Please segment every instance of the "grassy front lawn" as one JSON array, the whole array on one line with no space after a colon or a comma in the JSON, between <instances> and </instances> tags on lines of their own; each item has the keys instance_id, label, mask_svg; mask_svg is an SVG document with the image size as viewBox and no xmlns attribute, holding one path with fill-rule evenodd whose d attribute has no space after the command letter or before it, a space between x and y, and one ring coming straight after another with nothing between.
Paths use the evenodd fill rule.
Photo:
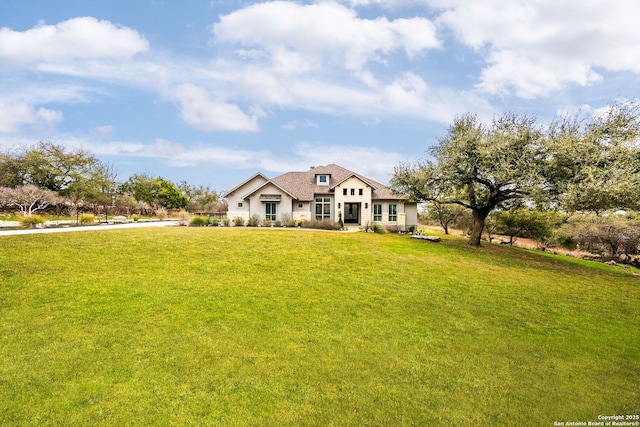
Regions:
<instances>
[{"instance_id":1,"label":"grassy front lawn","mask_svg":"<svg viewBox=\"0 0 640 427\"><path fill-rule=\"evenodd\" d=\"M0 425L542 425L553 425L554 421L596 421L598 415L633 414L640 411L640 278L621 268L505 247L473 248L451 237L436 245L396 235L223 228L164 228L0 237Z\"/></svg>"}]
</instances>

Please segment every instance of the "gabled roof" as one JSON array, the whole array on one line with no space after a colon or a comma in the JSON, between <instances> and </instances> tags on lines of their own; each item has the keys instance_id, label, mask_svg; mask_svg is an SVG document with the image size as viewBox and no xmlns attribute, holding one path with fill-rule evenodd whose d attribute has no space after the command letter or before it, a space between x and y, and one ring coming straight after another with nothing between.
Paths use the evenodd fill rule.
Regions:
<instances>
[{"instance_id":1,"label":"gabled roof","mask_svg":"<svg viewBox=\"0 0 640 427\"><path fill-rule=\"evenodd\" d=\"M262 173L258 172L240 184L227 191L222 197L225 198L229 197L229 196L237 190L251 181L255 178L257 177L261 177L267 182L269 182L269 178L268 178L264 175Z\"/></svg>"},{"instance_id":2,"label":"gabled roof","mask_svg":"<svg viewBox=\"0 0 640 427\"><path fill-rule=\"evenodd\" d=\"M405 199L403 196L395 194L387 187L371 179L344 168L335 164L330 164L325 166L312 167L310 170L303 172L289 172L270 179L259 173L256 174L239 185L228 191L223 197L227 197L231 194L257 177L261 177L266 181L246 193L242 198L250 197L268 184L272 184L293 198L300 201L312 201L316 195L327 194L332 194L336 187L340 185L350 178L355 177L372 188L372 200L401 200ZM328 185L317 185L316 175L327 175L329 179Z\"/></svg>"},{"instance_id":3,"label":"gabled roof","mask_svg":"<svg viewBox=\"0 0 640 427\"><path fill-rule=\"evenodd\" d=\"M347 180L352 177L354 177L358 179L368 185L375 190L376 189L381 185L375 182L355 173L352 173L352 174L345 177L345 178L334 184L331 187L332 190Z\"/></svg>"},{"instance_id":4,"label":"gabled roof","mask_svg":"<svg viewBox=\"0 0 640 427\"><path fill-rule=\"evenodd\" d=\"M313 200L315 195L320 194L329 194L333 192L336 187L351 177L355 177L371 187L373 191L372 194L372 199L403 199L403 197L396 195L389 189L383 185L371 179L344 168L335 164L315 167L305 172L289 172L274 178L271 181L283 189L294 195L299 200L309 201ZM316 179L317 175L329 175L329 185L318 186Z\"/></svg>"},{"instance_id":5,"label":"gabled roof","mask_svg":"<svg viewBox=\"0 0 640 427\"><path fill-rule=\"evenodd\" d=\"M268 180L268 181L262 184L248 193L241 198L246 199L248 198L266 186L270 184L274 185L275 186L287 194L294 199L298 198L297 197L286 189L282 187L276 183L272 180Z\"/></svg>"}]
</instances>

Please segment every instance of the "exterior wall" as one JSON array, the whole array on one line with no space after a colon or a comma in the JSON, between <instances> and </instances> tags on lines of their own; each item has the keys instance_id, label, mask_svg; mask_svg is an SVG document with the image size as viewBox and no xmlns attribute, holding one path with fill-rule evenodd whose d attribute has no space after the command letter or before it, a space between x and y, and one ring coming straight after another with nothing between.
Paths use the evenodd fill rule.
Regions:
<instances>
[{"instance_id":1,"label":"exterior wall","mask_svg":"<svg viewBox=\"0 0 640 427\"><path fill-rule=\"evenodd\" d=\"M249 200L250 210L247 219L255 214L259 216L261 221L265 219L266 215L265 207L266 209L265 201L260 201L260 196L264 194L274 195L277 194L281 196L280 201L276 201L276 220L282 221L282 214L287 214L292 217L292 201L291 197L273 184L268 184L254 194L250 196Z\"/></svg>"},{"instance_id":2,"label":"exterior wall","mask_svg":"<svg viewBox=\"0 0 640 427\"><path fill-rule=\"evenodd\" d=\"M295 221L303 221L312 219L312 212L311 207L312 203L307 201L303 202L299 201L293 201L292 206L292 219Z\"/></svg>"},{"instance_id":3,"label":"exterior wall","mask_svg":"<svg viewBox=\"0 0 640 427\"><path fill-rule=\"evenodd\" d=\"M337 221L337 215L335 205L335 199L333 194L315 194L312 202L310 202L310 210L308 219L312 220L316 220L316 198L323 198L321 199L329 198L330 208L330 220L334 220L334 216L336 217L335 221Z\"/></svg>"},{"instance_id":4,"label":"exterior wall","mask_svg":"<svg viewBox=\"0 0 640 427\"><path fill-rule=\"evenodd\" d=\"M404 210L406 214L406 227L417 227L417 218L418 216L417 203L412 202L408 202L404 204Z\"/></svg>"},{"instance_id":5,"label":"exterior wall","mask_svg":"<svg viewBox=\"0 0 640 427\"><path fill-rule=\"evenodd\" d=\"M246 221L251 215L250 213L251 209L250 203L248 200L244 200L242 197L250 193L261 185L263 185L267 180L260 176L255 176L255 177L237 189L227 197L228 201L228 208L227 217L231 220L236 217L243 217ZM242 202L242 207L237 206Z\"/></svg>"},{"instance_id":6,"label":"exterior wall","mask_svg":"<svg viewBox=\"0 0 640 427\"><path fill-rule=\"evenodd\" d=\"M400 200L375 200L371 203L382 205L382 217L381 221L374 221L374 211L372 205L371 214L368 220L371 224L376 223L385 226L397 226L399 230L403 231L412 226L417 226L417 206L415 203L407 202ZM397 217L395 221L390 220L389 215L389 206L393 204L397 205Z\"/></svg>"},{"instance_id":7,"label":"exterior wall","mask_svg":"<svg viewBox=\"0 0 640 427\"><path fill-rule=\"evenodd\" d=\"M338 212L343 212L343 221L345 217L344 213L345 203L360 203L360 217L359 224L362 225L366 224L370 220L372 213L372 206L371 202L372 188L356 177L351 177L335 187L335 192L334 209L332 210L332 214L334 221L339 222ZM359 190L362 190L362 195L359 194ZM347 194L343 195L346 188ZM353 190L354 195L351 195L351 190Z\"/></svg>"}]
</instances>

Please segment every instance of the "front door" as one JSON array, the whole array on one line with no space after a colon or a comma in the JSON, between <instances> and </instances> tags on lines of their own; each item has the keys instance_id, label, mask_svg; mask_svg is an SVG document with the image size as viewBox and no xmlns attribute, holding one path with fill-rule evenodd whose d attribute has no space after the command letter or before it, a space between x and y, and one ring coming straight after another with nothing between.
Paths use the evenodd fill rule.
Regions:
<instances>
[{"instance_id":1,"label":"front door","mask_svg":"<svg viewBox=\"0 0 640 427\"><path fill-rule=\"evenodd\" d=\"M360 203L345 203L345 215L344 224L360 224Z\"/></svg>"}]
</instances>

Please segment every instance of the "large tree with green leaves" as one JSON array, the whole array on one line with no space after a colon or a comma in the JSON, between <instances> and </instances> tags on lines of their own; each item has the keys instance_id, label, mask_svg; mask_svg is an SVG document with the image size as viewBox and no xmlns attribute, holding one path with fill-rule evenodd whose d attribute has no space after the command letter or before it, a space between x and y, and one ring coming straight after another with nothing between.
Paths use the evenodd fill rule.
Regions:
<instances>
[{"instance_id":1,"label":"large tree with green leaves","mask_svg":"<svg viewBox=\"0 0 640 427\"><path fill-rule=\"evenodd\" d=\"M100 165L99 159L83 150L72 150L49 141L42 141L34 145L9 153L5 153L0 156L0 185L11 187L30 185L60 193L64 195L71 191L70 187L77 184L84 185L91 180L92 174Z\"/></svg>"},{"instance_id":2,"label":"large tree with green leaves","mask_svg":"<svg viewBox=\"0 0 640 427\"><path fill-rule=\"evenodd\" d=\"M490 212L499 207L506 207L526 197L532 197L543 185L542 174L544 137L535 120L529 117L506 114L496 117L490 125L484 126L475 115L466 114L456 118L447 133L431 151L435 159L411 164L402 164L396 167L391 183L393 188L419 201L433 201L443 204L456 204L471 210L473 220L470 244L479 246L486 219Z\"/></svg>"},{"instance_id":3,"label":"large tree with green leaves","mask_svg":"<svg viewBox=\"0 0 640 427\"><path fill-rule=\"evenodd\" d=\"M560 117L551 124L548 131L546 154L549 161L545 166L545 175L548 180L548 188L556 205L569 212L578 211L589 211L597 213L612 209L640 209L640 104L636 102L620 101L598 112L588 119L581 119L579 115Z\"/></svg>"},{"instance_id":4,"label":"large tree with green leaves","mask_svg":"<svg viewBox=\"0 0 640 427\"><path fill-rule=\"evenodd\" d=\"M525 203L552 206L566 210L589 210L594 211L617 208L639 208L638 193L640 189L640 122L637 103L622 101L583 121L576 116L557 119L550 126L543 128L532 118L509 113L498 116L488 125L483 125L475 115L466 114L456 118L447 133L431 151L433 159L397 165L390 185L397 191L408 195L418 201L434 201L445 204L456 204L471 210L473 219L470 244L479 246L486 218L495 209L507 209L514 205Z\"/></svg>"},{"instance_id":5,"label":"large tree with green leaves","mask_svg":"<svg viewBox=\"0 0 640 427\"><path fill-rule=\"evenodd\" d=\"M181 181L176 185L187 199L187 210L191 212L204 212L214 204L220 200L219 194L208 186L198 185L193 185L189 184L185 181Z\"/></svg>"},{"instance_id":6,"label":"large tree with green leaves","mask_svg":"<svg viewBox=\"0 0 640 427\"><path fill-rule=\"evenodd\" d=\"M179 209L184 208L187 204L187 198L175 184L163 178L159 177L154 178L146 174L135 174L131 176L127 182L120 186L121 193L129 194L139 201L147 203L155 208L162 207L169 209Z\"/></svg>"}]
</instances>

